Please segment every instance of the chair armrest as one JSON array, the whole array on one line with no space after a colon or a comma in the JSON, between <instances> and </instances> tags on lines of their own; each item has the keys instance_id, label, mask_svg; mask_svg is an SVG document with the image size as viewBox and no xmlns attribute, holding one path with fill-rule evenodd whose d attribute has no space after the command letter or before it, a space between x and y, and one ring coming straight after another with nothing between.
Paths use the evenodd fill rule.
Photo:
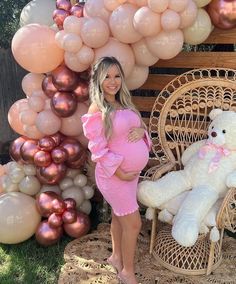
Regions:
<instances>
[{"instance_id":1,"label":"chair armrest","mask_svg":"<svg viewBox=\"0 0 236 284\"><path fill-rule=\"evenodd\" d=\"M226 229L234 233L236 232L236 188L231 188L228 192L224 199L217 216L216 223L217 221L217 227L221 229Z\"/></svg>"},{"instance_id":2,"label":"chair armrest","mask_svg":"<svg viewBox=\"0 0 236 284\"><path fill-rule=\"evenodd\" d=\"M165 162L154 166L147 170L143 178L145 180L155 180L159 178L163 175L171 170L175 167L175 165L174 163L167 160Z\"/></svg>"}]
</instances>

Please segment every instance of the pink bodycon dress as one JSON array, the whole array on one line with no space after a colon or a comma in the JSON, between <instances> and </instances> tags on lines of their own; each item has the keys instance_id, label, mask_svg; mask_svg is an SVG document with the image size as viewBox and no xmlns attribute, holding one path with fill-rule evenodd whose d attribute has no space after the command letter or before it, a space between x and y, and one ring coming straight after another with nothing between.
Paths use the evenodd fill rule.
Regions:
<instances>
[{"instance_id":1,"label":"pink bodycon dress","mask_svg":"<svg viewBox=\"0 0 236 284\"><path fill-rule=\"evenodd\" d=\"M151 145L150 138L145 130L145 137L136 142L128 142L128 138L129 130L134 127L140 127L140 119L136 113L128 109L123 110L117 110L112 113L113 131L111 137L108 142L105 136L101 112L97 112L92 114L85 114L82 119L84 135L88 138L89 142L88 147L92 154L92 160L96 163L95 176L98 188L107 202L110 204L115 215L122 216L135 212L138 208L137 199L137 189L138 177L131 181L124 181L118 178L114 173L118 167L127 172L132 171L140 171L144 168L148 161L150 147Z\"/></svg>"}]
</instances>

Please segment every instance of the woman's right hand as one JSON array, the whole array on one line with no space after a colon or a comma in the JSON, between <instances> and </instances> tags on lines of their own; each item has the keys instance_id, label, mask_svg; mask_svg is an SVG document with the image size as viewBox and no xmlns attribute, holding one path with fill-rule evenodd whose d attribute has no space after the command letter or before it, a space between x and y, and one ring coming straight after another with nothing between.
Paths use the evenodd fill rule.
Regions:
<instances>
[{"instance_id":1,"label":"woman's right hand","mask_svg":"<svg viewBox=\"0 0 236 284\"><path fill-rule=\"evenodd\" d=\"M125 172L119 168L118 168L115 173L116 176L120 179L126 181L131 181L138 177L140 173L140 172L135 171L129 172Z\"/></svg>"}]
</instances>

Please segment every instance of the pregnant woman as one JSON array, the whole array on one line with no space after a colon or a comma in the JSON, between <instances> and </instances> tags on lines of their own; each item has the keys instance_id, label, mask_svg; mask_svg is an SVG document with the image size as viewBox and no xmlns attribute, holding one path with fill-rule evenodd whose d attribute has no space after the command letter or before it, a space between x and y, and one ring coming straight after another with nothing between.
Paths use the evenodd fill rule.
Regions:
<instances>
[{"instance_id":1,"label":"pregnant woman","mask_svg":"<svg viewBox=\"0 0 236 284\"><path fill-rule=\"evenodd\" d=\"M110 205L112 209L111 235L112 239L112 254L107 261L117 269L120 280L126 284L137 284L134 269L134 257L137 238L141 228L141 221L136 196L138 179L140 171L144 168L148 161L150 147L151 143L140 115L131 101L131 96L125 84L123 71L119 62L113 57L103 57L93 66L90 85L90 93L91 105L87 114L82 117L83 129L85 135L89 141L89 148L92 154L92 159L96 164L95 174L97 185L104 198Z\"/></svg>"}]
</instances>

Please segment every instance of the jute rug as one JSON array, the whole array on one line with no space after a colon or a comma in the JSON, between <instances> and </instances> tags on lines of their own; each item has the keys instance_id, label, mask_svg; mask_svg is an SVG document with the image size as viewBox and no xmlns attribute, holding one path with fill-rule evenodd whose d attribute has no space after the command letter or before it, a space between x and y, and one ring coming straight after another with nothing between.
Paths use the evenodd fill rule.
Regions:
<instances>
[{"instance_id":1,"label":"jute rug","mask_svg":"<svg viewBox=\"0 0 236 284\"><path fill-rule=\"evenodd\" d=\"M111 266L106 263L106 260L109 256L111 252L111 242L108 224L100 224L96 231L81 238L74 240L67 245L64 252L65 264L62 268L59 278L58 284L118 284L119 280L117 279L116 272ZM236 284L236 240L226 236L223 243L223 260L220 266L209 276L187 276L174 273L159 265L153 264L154 260L148 251L149 247L149 240L147 224L144 224L143 228L138 240L138 246L136 252L136 267L137 277L140 283L145 284L175 284L179 283L186 284L207 284L211 283L218 284Z\"/></svg>"}]
</instances>

